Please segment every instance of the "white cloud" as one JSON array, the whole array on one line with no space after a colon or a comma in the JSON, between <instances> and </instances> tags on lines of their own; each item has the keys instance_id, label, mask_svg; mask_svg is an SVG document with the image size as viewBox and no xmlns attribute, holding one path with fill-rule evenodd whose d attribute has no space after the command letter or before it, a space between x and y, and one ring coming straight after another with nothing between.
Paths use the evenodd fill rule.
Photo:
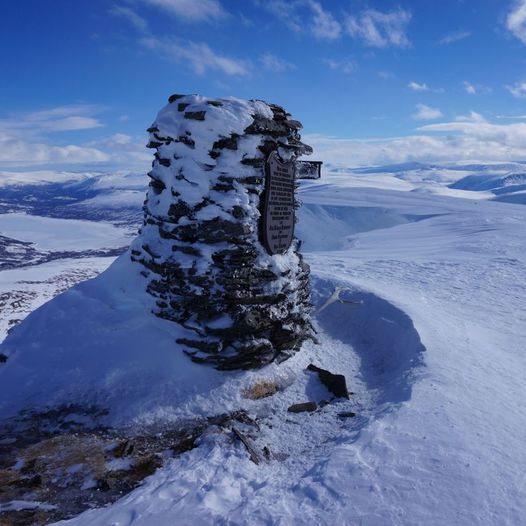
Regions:
<instances>
[{"instance_id":1,"label":"white cloud","mask_svg":"<svg viewBox=\"0 0 526 526\"><path fill-rule=\"evenodd\" d=\"M134 137L121 133L117 133L108 137L102 137L84 144L60 146L41 141L32 140L0 131L0 167L53 166L57 168L67 165L73 165L86 167L99 168L103 165L107 167L119 167L129 169L147 169L152 159L152 154L145 146L146 136Z\"/></svg>"},{"instance_id":2,"label":"white cloud","mask_svg":"<svg viewBox=\"0 0 526 526\"><path fill-rule=\"evenodd\" d=\"M342 27L331 12L323 8L320 2L313 0L254 0L257 5L267 10L279 19L291 30L297 33L308 32L317 39L322 40L335 40L341 37Z\"/></svg>"},{"instance_id":3,"label":"white cloud","mask_svg":"<svg viewBox=\"0 0 526 526\"><path fill-rule=\"evenodd\" d=\"M187 63L196 74L203 74L209 70L222 72L228 75L239 76L245 76L250 74L251 70L251 66L250 62L220 55L214 52L206 43L189 41L184 42L174 39L160 39L151 37L142 39L141 42L147 48L161 51L168 58L173 60L178 63Z\"/></svg>"},{"instance_id":4,"label":"white cloud","mask_svg":"<svg viewBox=\"0 0 526 526\"><path fill-rule=\"evenodd\" d=\"M457 31L448 34L441 38L438 42L440 44L445 44L445 45L457 42L465 39L469 37L472 33L468 31Z\"/></svg>"},{"instance_id":5,"label":"white cloud","mask_svg":"<svg viewBox=\"0 0 526 526\"><path fill-rule=\"evenodd\" d=\"M256 4L271 13L280 20L291 30L297 33L303 32L305 24L301 17L299 10L300 6L304 2L279 0L254 0Z\"/></svg>"},{"instance_id":6,"label":"white cloud","mask_svg":"<svg viewBox=\"0 0 526 526\"><path fill-rule=\"evenodd\" d=\"M412 81L408 83L408 88L414 91L421 92L425 91L429 91L429 88L426 83L419 83Z\"/></svg>"},{"instance_id":7,"label":"white cloud","mask_svg":"<svg viewBox=\"0 0 526 526\"><path fill-rule=\"evenodd\" d=\"M511 86L506 84L506 88L514 97L519 98L526 98L526 81L522 81L524 82L518 82Z\"/></svg>"},{"instance_id":8,"label":"white cloud","mask_svg":"<svg viewBox=\"0 0 526 526\"><path fill-rule=\"evenodd\" d=\"M480 123L487 122L487 120L480 114L474 111L469 111L471 112L467 115L461 115L456 117L455 120L457 122L463 122Z\"/></svg>"},{"instance_id":9,"label":"white cloud","mask_svg":"<svg viewBox=\"0 0 526 526\"><path fill-rule=\"evenodd\" d=\"M83 104L81 105L65 105L41 111L15 115L0 120L0 165L4 167L43 166L59 166L72 165L81 166L119 165L128 167L137 166L146 167L151 158L151 153L145 148L146 136L134 138L124 134L118 134L79 144L57 144L54 139L56 132L68 131L73 132L80 129L97 128L102 125L89 115L102 110L99 106ZM68 142L72 141L74 134L69 133Z\"/></svg>"},{"instance_id":10,"label":"white cloud","mask_svg":"<svg viewBox=\"0 0 526 526\"><path fill-rule=\"evenodd\" d=\"M92 105L64 105L46 110L12 116L4 119L0 119L0 130L4 130L9 133L20 131L24 131L29 135L33 136L49 132L58 132L90 129L102 127L102 123L91 115L101 111L99 107Z\"/></svg>"},{"instance_id":11,"label":"white cloud","mask_svg":"<svg viewBox=\"0 0 526 526\"><path fill-rule=\"evenodd\" d=\"M464 81L463 84L465 91L469 94L473 94L473 95L477 93L477 89L476 89L475 85L474 85L467 81Z\"/></svg>"},{"instance_id":12,"label":"white cloud","mask_svg":"<svg viewBox=\"0 0 526 526\"><path fill-rule=\"evenodd\" d=\"M426 125L419 128L420 131L429 132L439 132L448 133L457 132L463 136L468 137L473 141L483 142L488 145L488 153L495 151L526 151L526 123L498 124L493 124L482 118L476 118L460 121L431 124Z\"/></svg>"},{"instance_id":13,"label":"white cloud","mask_svg":"<svg viewBox=\"0 0 526 526\"><path fill-rule=\"evenodd\" d=\"M308 3L312 12L312 34L319 39L334 40L339 38L341 33L341 25L336 20L332 14L322 8L321 4L315 1L310 1Z\"/></svg>"},{"instance_id":14,"label":"white cloud","mask_svg":"<svg viewBox=\"0 0 526 526\"><path fill-rule=\"evenodd\" d=\"M431 120L436 119L442 117L442 112L438 108L434 108L427 106L423 104L417 104L416 107L417 111L411 117L416 120Z\"/></svg>"},{"instance_id":15,"label":"white cloud","mask_svg":"<svg viewBox=\"0 0 526 526\"><path fill-rule=\"evenodd\" d=\"M517 38L523 43L526 44L526 0L516 0L514 3L513 9L510 11L506 19L506 26L509 31Z\"/></svg>"},{"instance_id":16,"label":"white cloud","mask_svg":"<svg viewBox=\"0 0 526 526\"><path fill-rule=\"evenodd\" d=\"M501 119L506 119L515 120L513 119L522 120L526 120L526 114L521 114L523 115L496 115L496 118Z\"/></svg>"},{"instance_id":17,"label":"white cloud","mask_svg":"<svg viewBox=\"0 0 526 526\"><path fill-rule=\"evenodd\" d=\"M444 93L445 90L442 88L433 88L429 87L426 83L418 83L414 81L412 81L408 83L408 88L414 91L419 92L423 92L430 91L436 93Z\"/></svg>"},{"instance_id":18,"label":"white cloud","mask_svg":"<svg viewBox=\"0 0 526 526\"><path fill-rule=\"evenodd\" d=\"M474 84L468 81L463 81L462 85L463 85L464 90L469 94L474 95L483 94L487 94L492 92L492 89L486 86L479 84Z\"/></svg>"},{"instance_id":19,"label":"white cloud","mask_svg":"<svg viewBox=\"0 0 526 526\"><path fill-rule=\"evenodd\" d=\"M135 137L122 133L117 133L107 137L102 137L85 145L103 151L107 157L107 162L113 165L120 166L124 168L147 167L151 162L153 157L152 152L145 147L146 140L144 136Z\"/></svg>"},{"instance_id":20,"label":"white cloud","mask_svg":"<svg viewBox=\"0 0 526 526\"><path fill-rule=\"evenodd\" d=\"M59 131L67 131L89 129L101 127L102 125L98 120L91 117L75 116L71 116L53 120L43 121L34 120L36 125L42 127L43 130L56 132Z\"/></svg>"},{"instance_id":21,"label":"white cloud","mask_svg":"<svg viewBox=\"0 0 526 526\"><path fill-rule=\"evenodd\" d=\"M57 146L47 144L43 142L34 142L24 137L20 137L0 131L0 162L7 165L48 164L66 164L97 163L109 160L109 155L96 148L75 145Z\"/></svg>"},{"instance_id":22,"label":"white cloud","mask_svg":"<svg viewBox=\"0 0 526 526\"><path fill-rule=\"evenodd\" d=\"M163 10L170 15L175 16L189 22L215 21L226 17L227 13L223 8L219 0L140 0L144 3Z\"/></svg>"},{"instance_id":23,"label":"white cloud","mask_svg":"<svg viewBox=\"0 0 526 526\"><path fill-rule=\"evenodd\" d=\"M340 71L346 74L351 74L355 72L357 68L356 64L352 60L345 61L341 61L330 59L324 59L323 61L330 69Z\"/></svg>"},{"instance_id":24,"label":"white cloud","mask_svg":"<svg viewBox=\"0 0 526 526\"><path fill-rule=\"evenodd\" d=\"M411 44L406 34L407 28L412 16L410 12L400 8L390 12L381 12L374 9L369 9L365 11L358 16L349 15L346 20L346 28L349 34L354 38L362 40L365 45L378 48L395 47L407 47Z\"/></svg>"},{"instance_id":25,"label":"white cloud","mask_svg":"<svg viewBox=\"0 0 526 526\"><path fill-rule=\"evenodd\" d=\"M302 138L314 148L317 158L336 167L344 167L398 163L413 161L426 162L447 162L465 160L495 161L525 160L526 156L526 123L500 124L493 124L484 120L461 121L424 125L417 130L421 133L402 137L394 137L382 139L343 139L319 135L306 135Z\"/></svg>"},{"instance_id":26,"label":"white cloud","mask_svg":"<svg viewBox=\"0 0 526 526\"><path fill-rule=\"evenodd\" d=\"M148 26L147 21L131 9L126 7L115 5L109 11L109 13L115 16L125 19L137 29L142 32L148 32Z\"/></svg>"},{"instance_id":27,"label":"white cloud","mask_svg":"<svg viewBox=\"0 0 526 526\"><path fill-rule=\"evenodd\" d=\"M289 70L295 70L296 66L293 64L271 54L268 53L261 56L260 60L264 68L269 71L276 72L283 72Z\"/></svg>"}]
</instances>

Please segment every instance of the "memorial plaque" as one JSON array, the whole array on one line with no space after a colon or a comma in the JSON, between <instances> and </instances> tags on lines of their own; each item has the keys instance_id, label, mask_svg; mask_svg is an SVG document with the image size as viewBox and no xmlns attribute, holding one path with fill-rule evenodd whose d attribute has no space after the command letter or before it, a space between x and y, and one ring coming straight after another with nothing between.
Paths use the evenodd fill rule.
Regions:
<instances>
[{"instance_id":1,"label":"memorial plaque","mask_svg":"<svg viewBox=\"0 0 526 526\"><path fill-rule=\"evenodd\" d=\"M275 150L270 155L266 164L266 170L265 199L263 213L263 243L269 254L281 254L287 251L293 240L295 218L294 209L295 174L295 162L282 162Z\"/></svg>"}]
</instances>

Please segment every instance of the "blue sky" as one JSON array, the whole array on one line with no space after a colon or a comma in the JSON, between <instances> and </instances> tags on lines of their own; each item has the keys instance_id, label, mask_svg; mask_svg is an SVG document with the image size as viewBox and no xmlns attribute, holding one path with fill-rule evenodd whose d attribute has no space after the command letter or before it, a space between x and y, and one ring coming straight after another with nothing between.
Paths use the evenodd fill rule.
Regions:
<instances>
[{"instance_id":1,"label":"blue sky","mask_svg":"<svg viewBox=\"0 0 526 526\"><path fill-rule=\"evenodd\" d=\"M21 0L1 3L0 42L0 169L145 168L151 155L144 147L147 128L171 93L201 93L206 95L259 98L282 105L304 124L304 137L316 148L316 156L337 165L383 164L393 162L473 159L526 160L526 0L402 0L398 2L349 0Z\"/></svg>"}]
</instances>

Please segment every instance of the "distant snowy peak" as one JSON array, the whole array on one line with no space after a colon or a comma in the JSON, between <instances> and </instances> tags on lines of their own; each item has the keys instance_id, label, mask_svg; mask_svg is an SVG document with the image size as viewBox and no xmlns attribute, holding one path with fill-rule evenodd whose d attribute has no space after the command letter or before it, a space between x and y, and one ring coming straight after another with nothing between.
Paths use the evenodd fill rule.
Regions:
<instances>
[{"instance_id":1,"label":"distant snowy peak","mask_svg":"<svg viewBox=\"0 0 526 526\"><path fill-rule=\"evenodd\" d=\"M508 173L504 175L498 174L483 174L469 175L452 184L451 188L480 191L489 190L497 194L502 192L507 188L506 192L512 190L508 187L519 186L526 186L526 172L521 173Z\"/></svg>"},{"instance_id":2,"label":"distant snowy peak","mask_svg":"<svg viewBox=\"0 0 526 526\"><path fill-rule=\"evenodd\" d=\"M82 181L94 176L95 174L91 172L73 172L61 171L41 170L39 171L25 171L21 172L15 171L0 171L0 188L8 186L43 185L53 183L58 183L62 184L70 182L77 182Z\"/></svg>"},{"instance_id":3,"label":"distant snowy peak","mask_svg":"<svg viewBox=\"0 0 526 526\"><path fill-rule=\"evenodd\" d=\"M105 220L121 224L126 223L136 225L140 224L142 204L147 185L143 173L120 171L115 173L95 172L72 173L66 172L30 172L22 173L0 172L0 213L24 212L28 214L70 219Z\"/></svg>"},{"instance_id":4,"label":"distant snowy peak","mask_svg":"<svg viewBox=\"0 0 526 526\"><path fill-rule=\"evenodd\" d=\"M440 169L440 165L417 162L406 162L397 164L376 166L365 167L345 169L335 169L334 171L338 172L351 171L358 174L391 173L394 174L407 171Z\"/></svg>"},{"instance_id":5,"label":"distant snowy peak","mask_svg":"<svg viewBox=\"0 0 526 526\"><path fill-rule=\"evenodd\" d=\"M386 165L355 167L336 167L327 162L324 167L329 171L335 173L342 173L351 172L356 174L395 173L435 170L451 170L475 172L486 172L513 173L526 172L526 162L510 162L506 163L500 162L482 162L466 160L453 162L441 163L408 162Z\"/></svg>"}]
</instances>

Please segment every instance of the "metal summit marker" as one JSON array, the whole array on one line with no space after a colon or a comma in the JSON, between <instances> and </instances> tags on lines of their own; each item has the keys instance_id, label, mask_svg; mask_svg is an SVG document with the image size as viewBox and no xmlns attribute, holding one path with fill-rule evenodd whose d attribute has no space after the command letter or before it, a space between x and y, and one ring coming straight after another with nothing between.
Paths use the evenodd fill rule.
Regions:
<instances>
[{"instance_id":1,"label":"metal summit marker","mask_svg":"<svg viewBox=\"0 0 526 526\"><path fill-rule=\"evenodd\" d=\"M295 219L294 209L295 173L295 165L294 161L284 162L279 158L277 151L273 151L269 156L266 163L265 197L262 216L263 224L263 244L270 255L282 254L288 250L293 240Z\"/></svg>"}]
</instances>

